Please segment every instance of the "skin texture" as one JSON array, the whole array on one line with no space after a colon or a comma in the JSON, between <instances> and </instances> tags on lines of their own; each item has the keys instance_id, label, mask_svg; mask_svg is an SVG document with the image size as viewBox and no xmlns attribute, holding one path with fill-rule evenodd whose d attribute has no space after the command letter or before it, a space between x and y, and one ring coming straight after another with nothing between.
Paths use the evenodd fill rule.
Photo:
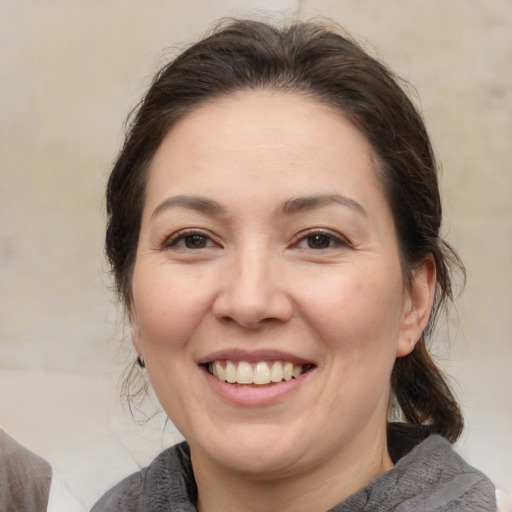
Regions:
<instances>
[{"instance_id":1,"label":"skin texture","mask_svg":"<svg viewBox=\"0 0 512 512\"><path fill-rule=\"evenodd\" d=\"M149 378L165 411L190 444L199 492L198 508L203 511L228 510L326 510L392 466L386 447L385 428L390 396L389 378L395 358L409 353L426 325L432 304L435 270L429 259L414 270L412 284L404 282L393 220L376 173L371 149L365 138L340 114L312 99L289 93L253 90L206 103L177 123L164 139L151 164L132 284L131 327L135 349L144 356ZM234 401L232 395L219 393L204 366L219 350L236 358L272 359L277 351L315 366L284 393L271 401L249 388Z\"/></svg>"}]
</instances>

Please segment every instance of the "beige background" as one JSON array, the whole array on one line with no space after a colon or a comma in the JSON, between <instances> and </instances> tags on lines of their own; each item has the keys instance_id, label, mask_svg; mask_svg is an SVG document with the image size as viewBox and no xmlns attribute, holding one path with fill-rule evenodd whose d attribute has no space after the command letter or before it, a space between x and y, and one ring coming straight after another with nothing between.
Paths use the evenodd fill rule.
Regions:
<instances>
[{"instance_id":1,"label":"beige background","mask_svg":"<svg viewBox=\"0 0 512 512\"><path fill-rule=\"evenodd\" d=\"M445 234L462 255L468 270L468 284L446 331L439 334L437 348L442 365L457 383L455 388L465 411L468 428L457 449L503 488L512 489L512 169L512 2L508 0L378 0L186 1L0 0L0 425L33 450L48 458L61 473L83 507L88 506L104 489L145 463L177 434L162 434L164 420L160 414L145 427L138 427L118 404L116 383L125 359L131 355L111 293L102 251L104 215L103 192L106 176L122 140L122 122L164 57L163 48L198 38L217 17L275 12L332 17L364 42L365 46L416 86L430 132L444 170L442 179L446 213Z\"/></svg>"}]
</instances>

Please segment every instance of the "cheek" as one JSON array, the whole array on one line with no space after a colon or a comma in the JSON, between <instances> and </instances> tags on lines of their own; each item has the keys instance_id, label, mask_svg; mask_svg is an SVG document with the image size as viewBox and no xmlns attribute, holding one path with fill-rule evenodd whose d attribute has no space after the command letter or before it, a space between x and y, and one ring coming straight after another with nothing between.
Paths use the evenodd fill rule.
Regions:
<instances>
[{"instance_id":1,"label":"cheek","mask_svg":"<svg viewBox=\"0 0 512 512\"><path fill-rule=\"evenodd\" d=\"M133 291L134 303L137 316L140 341L145 351L162 350L176 351L185 346L190 336L203 319L209 304L207 288L201 283L201 279L189 280L186 275L170 272L163 267L158 268L149 274L141 268L138 273L136 268L133 281Z\"/></svg>"},{"instance_id":2,"label":"cheek","mask_svg":"<svg viewBox=\"0 0 512 512\"><path fill-rule=\"evenodd\" d=\"M198 396L196 385L190 377L194 336L207 313L208 303L208 289L189 279L182 271L180 276L161 265L154 267L147 273L143 267L135 269L133 281L133 295L137 318L138 334L146 362L146 371L152 386L159 400L170 419L181 432L186 431L190 418L188 403L192 396Z\"/></svg>"},{"instance_id":3,"label":"cheek","mask_svg":"<svg viewBox=\"0 0 512 512\"><path fill-rule=\"evenodd\" d=\"M375 354L375 359L383 352L393 352L400 332L403 304L403 294L401 274L399 270L391 268L385 271L369 268L353 268L341 268L339 272L331 272L329 279L312 279L304 289L308 291L297 302L303 305L302 313L306 316L331 350L363 357L367 360Z\"/></svg>"},{"instance_id":4,"label":"cheek","mask_svg":"<svg viewBox=\"0 0 512 512\"><path fill-rule=\"evenodd\" d=\"M329 279L319 280L312 280L307 288L307 294L299 302L307 305L312 317L319 319L315 323L319 326L324 326L330 330L340 329L344 331L363 332L375 331L384 334L399 328L403 305L403 291L400 277L386 279L370 271L364 272L347 272L343 270L337 275L333 272Z\"/></svg>"}]
</instances>

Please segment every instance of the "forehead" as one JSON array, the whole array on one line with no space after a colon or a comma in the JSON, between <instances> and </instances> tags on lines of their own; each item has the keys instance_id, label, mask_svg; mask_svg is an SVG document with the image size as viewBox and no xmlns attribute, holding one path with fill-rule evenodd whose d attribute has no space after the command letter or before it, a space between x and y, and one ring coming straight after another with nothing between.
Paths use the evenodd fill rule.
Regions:
<instances>
[{"instance_id":1,"label":"forehead","mask_svg":"<svg viewBox=\"0 0 512 512\"><path fill-rule=\"evenodd\" d=\"M204 103L178 121L165 137L151 162L148 191L159 187L157 175L172 177L176 186L184 179L199 186L216 179L227 179L231 182L241 179L260 181L265 178L293 179L293 184L326 185L335 179L337 161L340 171L354 169L354 177L358 172L361 178L372 182L376 181L375 159L370 145L364 136L338 111L310 97L295 93L259 90L241 92ZM344 181L349 182L349 173L345 172Z\"/></svg>"},{"instance_id":2,"label":"forehead","mask_svg":"<svg viewBox=\"0 0 512 512\"><path fill-rule=\"evenodd\" d=\"M169 133L168 137L173 138L173 133L185 138L192 130L196 136L199 129L204 135L208 134L209 142L216 142L219 149L223 146L233 149L239 148L243 150L264 146L276 148L285 144L306 149L319 144L327 148L340 144L340 128L344 131L343 137L357 138L367 151L371 153L371 147L364 137L340 111L306 94L262 89L243 91L217 98L202 104L179 120ZM197 149L201 149L199 142Z\"/></svg>"}]
</instances>

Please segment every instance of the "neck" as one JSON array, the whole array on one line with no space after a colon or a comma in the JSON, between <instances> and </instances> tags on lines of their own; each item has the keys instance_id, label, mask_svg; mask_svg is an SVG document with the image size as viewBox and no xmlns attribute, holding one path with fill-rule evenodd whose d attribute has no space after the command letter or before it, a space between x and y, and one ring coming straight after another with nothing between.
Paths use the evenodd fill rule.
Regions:
<instances>
[{"instance_id":1,"label":"neck","mask_svg":"<svg viewBox=\"0 0 512 512\"><path fill-rule=\"evenodd\" d=\"M217 466L214 462L192 455L194 470L198 488L198 500L197 507L200 512L271 512L278 510L285 512L307 512L328 510L368 484L372 479L393 467L387 448L385 430L382 435L361 439L354 443L351 450L347 450L328 461L297 474L268 479L244 474Z\"/></svg>"}]
</instances>

